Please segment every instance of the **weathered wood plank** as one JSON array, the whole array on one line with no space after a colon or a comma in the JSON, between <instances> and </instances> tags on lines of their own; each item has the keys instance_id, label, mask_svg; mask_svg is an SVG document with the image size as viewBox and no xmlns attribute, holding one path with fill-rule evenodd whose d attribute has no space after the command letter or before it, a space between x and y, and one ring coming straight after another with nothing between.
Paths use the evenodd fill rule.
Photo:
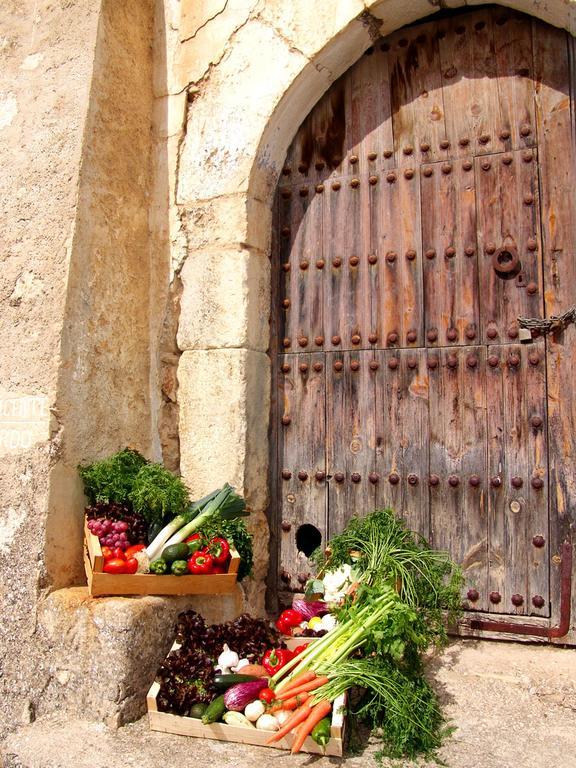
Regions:
<instances>
[{"instance_id":1,"label":"weathered wood plank","mask_svg":"<svg viewBox=\"0 0 576 768\"><path fill-rule=\"evenodd\" d=\"M576 283L576 199L574 195L575 155L573 120L576 76L569 69L569 63L574 61L574 42L562 31L533 22L534 69L536 88L537 131L539 146L540 178L543 211L542 226L546 315L560 314L574 303L574 287ZM576 402L574 395L574 372L576 368L576 327L572 325L563 332L547 338L548 431L550 466L550 532L552 612L552 621L555 626L559 620L560 568L560 547L565 540L570 541L576 506ZM557 642L576 642L576 557L572 576L572 633Z\"/></svg>"},{"instance_id":2,"label":"weathered wood plank","mask_svg":"<svg viewBox=\"0 0 576 768\"><path fill-rule=\"evenodd\" d=\"M430 162L447 158L446 150L440 146L446 137L442 84L436 25L432 22L409 30L404 29L387 38L386 43L389 47L390 84L396 163L398 167L411 167L423 161Z\"/></svg>"},{"instance_id":3,"label":"weathered wood plank","mask_svg":"<svg viewBox=\"0 0 576 768\"><path fill-rule=\"evenodd\" d=\"M430 511L431 541L436 548L448 550L456 561L462 564L465 581L463 597L471 609L484 610L488 607L487 583L486 427L485 351L483 347L460 347L428 352L428 358L438 363L429 370L430 453Z\"/></svg>"},{"instance_id":4,"label":"weathered wood plank","mask_svg":"<svg viewBox=\"0 0 576 768\"><path fill-rule=\"evenodd\" d=\"M374 363L378 366L374 373L375 393L375 437L376 451L375 478L377 482L376 503L378 507L389 507L406 519L410 528L419 532L425 536L429 535L428 487L428 373L425 350L419 349L376 351Z\"/></svg>"},{"instance_id":5,"label":"weathered wood plank","mask_svg":"<svg viewBox=\"0 0 576 768\"><path fill-rule=\"evenodd\" d=\"M379 346L423 346L422 267L420 189L417 169L396 169L380 176L378 183L370 185L370 254L377 259L372 275L372 326L379 340Z\"/></svg>"},{"instance_id":6,"label":"weathered wood plank","mask_svg":"<svg viewBox=\"0 0 576 768\"><path fill-rule=\"evenodd\" d=\"M540 316L543 309L543 288L540 237L540 213L536 150L528 149L489 157L476 158L475 164L478 228L478 247L480 255L481 332L485 343L514 340L518 337L518 316Z\"/></svg>"},{"instance_id":7,"label":"weathered wood plank","mask_svg":"<svg viewBox=\"0 0 576 768\"><path fill-rule=\"evenodd\" d=\"M476 203L473 165L470 159L428 165L423 168L421 174L422 238L424 282L424 300L426 323L426 346L469 344L479 336L478 262L476 236Z\"/></svg>"},{"instance_id":8,"label":"weathered wood plank","mask_svg":"<svg viewBox=\"0 0 576 768\"><path fill-rule=\"evenodd\" d=\"M326 387L326 453L327 473L329 478L328 523L329 536L342 530L353 514L365 514L375 508L375 492L373 483L369 479L374 470L375 461L374 386L374 371L369 367L374 355L371 351L333 353L327 356Z\"/></svg>"},{"instance_id":9,"label":"weathered wood plank","mask_svg":"<svg viewBox=\"0 0 576 768\"><path fill-rule=\"evenodd\" d=\"M301 525L308 524L316 527L322 536L322 542L326 543L326 491L324 479L317 474L326 472L325 451L326 428L325 419L325 381L324 358L323 353L288 355L280 357L280 367L277 374L280 393L278 405L278 461L279 465L278 486L280 537L280 588L301 589L310 570L307 558L297 546L296 535Z\"/></svg>"}]
</instances>

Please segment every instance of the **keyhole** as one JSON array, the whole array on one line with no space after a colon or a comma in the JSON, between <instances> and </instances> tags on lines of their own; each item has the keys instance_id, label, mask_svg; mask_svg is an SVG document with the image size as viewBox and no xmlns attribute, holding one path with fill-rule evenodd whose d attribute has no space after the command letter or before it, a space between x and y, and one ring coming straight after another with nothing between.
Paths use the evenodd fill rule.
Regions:
<instances>
[{"instance_id":1,"label":"keyhole","mask_svg":"<svg viewBox=\"0 0 576 768\"><path fill-rule=\"evenodd\" d=\"M322 536L319 530L314 525L308 524L303 524L298 529L296 533L296 542L297 550L303 552L308 558L320 545L322 540Z\"/></svg>"},{"instance_id":2,"label":"keyhole","mask_svg":"<svg viewBox=\"0 0 576 768\"><path fill-rule=\"evenodd\" d=\"M499 253L497 259L499 265L503 266L507 264L513 260L512 254L508 251L504 250Z\"/></svg>"}]
</instances>

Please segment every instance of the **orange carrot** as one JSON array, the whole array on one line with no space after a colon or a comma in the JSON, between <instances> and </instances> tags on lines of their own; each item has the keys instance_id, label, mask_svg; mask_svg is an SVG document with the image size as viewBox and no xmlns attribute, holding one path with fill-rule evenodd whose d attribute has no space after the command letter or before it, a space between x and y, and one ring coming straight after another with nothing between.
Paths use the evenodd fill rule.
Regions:
<instances>
[{"instance_id":1,"label":"orange carrot","mask_svg":"<svg viewBox=\"0 0 576 768\"><path fill-rule=\"evenodd\" d=\"M332 708L330 702L326 700L322 700L312 708L307 718L300 726L297 730L295 736L292 746L291 752L296 753L300 751L308 734L310 734L316 724L330 713Z\"/></svg>"},{"instance_id":2,"label":"orange carrot","mask_svg":"<svg viewBox=\"0 0 576 768\"><path fill-rule=\"evenodd\" d=\"M314 679L315 679L316 675L312 670L306 670L293 678L293 679L289 681L281 681L275 689L276 693L283 692L283 690L289 690Z\"/></svg>"},{"instance_id":3,"label":"orange carrot","mask_svg":"<svg viewBox=\"0 0 576 768\"><path fill-rule=\"evenodd\" d=\"M269 711L272 713L282 710L293 710L300 706L310 698L311 694L307 692L304 692L296 696L278 702L274 704Z\"/></svg>"},{"instance_id":4,"label":"orange carrot","mask_svg":"<svg viewBox=\"0 0 576 768\"><path fill-rule=\"evenodd\" d=\"M302 693L312 691L320 687L329 681L328 677L323 676L321 677L317 677L311 681L295 688L291 688L277 696L281 701L285 698L291 698Z\"/></svg>"},{"instance_id":5,"label":"orange carrot","mask_svg":"<svg viewBox=\"0 0 576 768\"><path fill-rule=\"evenodd\" d=\"M310 713L312 708L309 702L305 702L302 706L298 708L279 730L275 732L272 736L266 743L269 744L282 738L286 735L297 725L306 720Z\"/></svg>"}]
</instances>

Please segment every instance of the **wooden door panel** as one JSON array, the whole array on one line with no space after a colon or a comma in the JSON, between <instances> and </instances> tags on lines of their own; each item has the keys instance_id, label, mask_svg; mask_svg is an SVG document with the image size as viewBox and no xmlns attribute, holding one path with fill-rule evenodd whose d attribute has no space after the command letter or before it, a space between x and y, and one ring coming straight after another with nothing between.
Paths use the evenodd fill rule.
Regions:
<instances>
[{"instance_id":1,"label":"wooden door panel","mask_svg":"<svg viewBox=\"0 0 576 768\"><path fill-rule=\"evenodd\" d=\"M375 352L374 363L377 367L374 373L375 395L375 442L376 448L375 477L377 481L376 506L392 508L398 514L405 518L410 528L420 532L425 536L429 535L428 490L428 436L429 426L428 403L428 374L425 349L410 350L391 350Z\"/></svg>"},{"instance_id":2,"label":"wooden door panel","mask_svg":"<svg viewBox=\"0 0 576 768\"><path fill-rule=\"evenodd\" d=\"M463 597L473 609L486 610L488 603L486 590L487 572L486 445L486 398L485 377L486 355L483 347L461 347L429 352L429 359L438 363L429 369L430 387L430 516L431 538L435 547L447 550L462 565L465 581Z\"/></svg>"},{"instance_id":3,"label":"wooden door panel","mask_svg":"<svg viewBox=\"0 0 576 768\"><path fill-rule=\"evenodd\" d=\"M540 215L536 150L528 149L495 156L476 158L475 164L478 228L478 245L480 264L480 289L482 300L481 316L482 336L486 344L518 338L517 316L540 316L543 306L543 290L540 248ZM514 260L518 261L520 269L507 272L514 264Z\"/></svg>"},{"instance_id":4,"label":"wooden door panel","mask_svg":"<svg viewBox=\"0 0 576 768\"><path fill-rule=\"evenodd\" d=\"M491 597L490 611L501 613L528 614L549 616L548 571L548 546L534 546L535 537L542 535L547 542L548 514L546 420L546 397L544 343L529 346L507 345L489 347L487 360L488 424L488 471L490 479L489 502L489 590ZM539 608L532 602L535 596L544 597L544 606Z\"/></svg>"},{"instance_id":5,"label":"wooden door panel","mask_svg":"<svg viewBox=\"0 0 576 768\"><path fill-rule=\"evenodd\" d=\"M323 248L322 229L322 195L316 192L313 184L303 184L296 188L281 188L279 202L280 260L283 277L280 294L280 299L283 315L283 336L282 345L285 350L296 350L314 347L316 338L323 337L323 288L322 271L317 265L321 261Z\"/></svg>"},{"instance_id":6,"label":"wooden door panel","mask_svg":"<svg viewBox=\"0 0 576 768\"><path fill-rule=\"evenodd\" d=\"M446 149L441 148L442 141L446 138L446 132L439 51L435 24L427 24L408 30L404 29L390 36L385 44L389 49L390 84L396 163L398 167L411 167L423 161L431 162L447 158Z\"/></svg>"},{"instance_id":7,"label":"wooden door panel","mask_svg":"<svg viewBox=\"0 0 576 768\"><path fill-rule=\"evenodd\" d=\"M329 536L342 530L353 514L364 514L375 508L375 490L370 478L374 471L375 426L374 421L374 373L370 366L373 359L373 352L366 350L355 352L339 352L328 355L326 375L327 473L329 480L328 504L330 509L328 532Z\"/></svg>"},{"instance_id":8,"label":"wooden door panel","mask_svg":"<svg viewBox=\"0 0 576 768\"><path fill-rule=\"evenodd\" d=\"M280 529L280 571L281 585L286 589L301 589L302 585L297 576L309 571L307 558L297 549L296 534L302 524L314 525L322 535L322 542L326 543L327 529L326 489L324 480L319 473L326 473L325 450L326 429L325 418L325 383L324 356L320 353L310 354L286 355L279 358L278 384L279 388L278 406L278 493Z\"/></svg>"},{"instance_id":9,"label":"wooden door panel","mask_svg":"<svg viewBox=\"0 0 576 768\"><path fill-rule=\"evenodd\" d=\"M376 260L371 274L372 296L372 324L379 346L423 347L423 308L420 188L417 171L410 169L396 169L380 176L376 184L369 185L370 231L370 256Z\"/></svg>"},{"instance_id":10,"label":"wooden door panel","mask_svg":"<svg viewBox=\"0 0 576 768\"><path fill-rule=\"evenodd\" d=\"M469 345L479 334L478 262L476 236L476 203L473 164L469 159L428 165L423 167L421 175L422 239L424 284L424 302L426 322L426 346Z\"/></svg>"},{"instance_id":11,"label":"wooden door panel","mask_svg":"<svg viewBox=\"0 0 576 768\"><path fill-rule=\"evenodd\" d=\"M368 225L367 184L352 176L348 176L326 185L324 193L323 227L325 232L324 265L322 272L324 279L324 312L326 333L324 341L325 348L334 350L367 347L370 333L371 315L370 265L368 261Z\"/></svg>"}]
</instances>

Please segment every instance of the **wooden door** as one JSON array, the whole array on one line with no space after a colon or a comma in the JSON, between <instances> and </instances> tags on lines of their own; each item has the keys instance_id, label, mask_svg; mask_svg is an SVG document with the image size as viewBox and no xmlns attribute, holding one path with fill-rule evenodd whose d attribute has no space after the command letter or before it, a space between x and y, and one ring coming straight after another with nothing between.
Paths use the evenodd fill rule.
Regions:
<instances>
[{"instance_id":1,"label":"wooden door","mask_svg":"<svg viewBox=\"0 0 576 768\"><path fill-rule=\"evenodd\" d=\"M569 538L576 493L576 414L572 383L576 349L576 328L521 344L518 318L557 315L574 303L576 276L571 61L573 45L569 35L506 9L488 8L406 28L378 42L330 89L301 126L291 145L278 187L273 240L274 478L274 532L278 535L279 589L286 596L299 589L311 570L307 556L312 546L340 530L350 517L386 505L462 564L466 580L462 597L468 612L522 616L537 627L559 623L562 544Z\"/></svg>"}]
</instances>

